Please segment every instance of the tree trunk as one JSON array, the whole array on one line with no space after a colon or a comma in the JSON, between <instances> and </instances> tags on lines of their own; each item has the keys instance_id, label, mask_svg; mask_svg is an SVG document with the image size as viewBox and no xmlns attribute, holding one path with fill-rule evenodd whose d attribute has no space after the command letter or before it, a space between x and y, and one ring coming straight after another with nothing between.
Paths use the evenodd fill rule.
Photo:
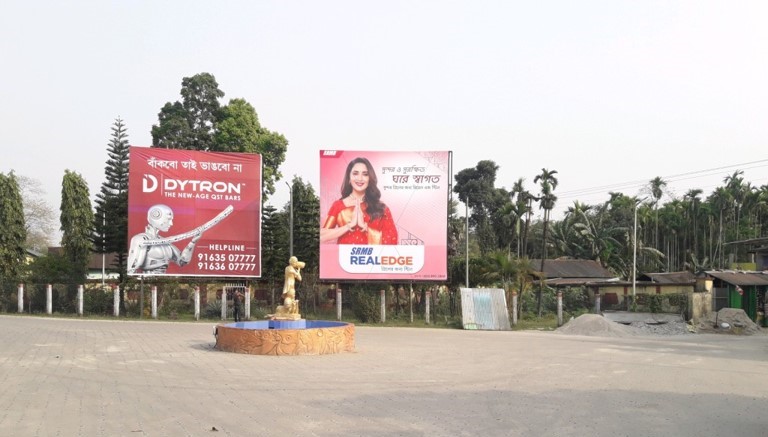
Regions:
<instances>
[{"instance_id":1,"label":"tree trunk","mask_svg":"<svg viewBox=\"0 0 768 437\"><path fill-rule=\"evenodd\" d=\"M545 260L547 256L547 237L548 225L549 211L545 210L544 216L543 237L542 250L541 269L540 267L541 274L540 279L539 290L537 296L537 316L540 318L542 314L542 296L544 288L544 268Z\"/></svg>"}]
</instances>

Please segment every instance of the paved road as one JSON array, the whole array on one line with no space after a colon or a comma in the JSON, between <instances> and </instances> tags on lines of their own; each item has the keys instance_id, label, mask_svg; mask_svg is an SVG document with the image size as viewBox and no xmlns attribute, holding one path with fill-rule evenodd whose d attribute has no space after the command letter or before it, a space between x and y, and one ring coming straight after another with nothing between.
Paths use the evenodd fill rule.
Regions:
<instances>
[{"instance_id":1,"label":"paved road","mask_svg":"<svg viewBox=\"0 0 768 437\"><path fill-rule=\"evenodd\" d=\"M601 338L540 332L500 332L397 328L356 327L356 353L298 357L253 356L214 351L213 323L179 323L75 320L0 315L0 436L208 436L212 435L353 436L768 436L768 335L740 337L713 334L672 337Z\"/></svg>"}]
</instances>

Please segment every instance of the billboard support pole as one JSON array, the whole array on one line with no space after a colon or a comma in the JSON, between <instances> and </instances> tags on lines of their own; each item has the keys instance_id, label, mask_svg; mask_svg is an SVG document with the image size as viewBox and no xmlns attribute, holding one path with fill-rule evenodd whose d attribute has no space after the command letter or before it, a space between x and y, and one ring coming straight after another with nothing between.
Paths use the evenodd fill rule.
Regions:
<instances>
[{"instance_id":1,"label":"billboard support pole","mask_svg":"<svg viewBox=\"0 0 768 437\"><path fill-rule=\"evenodd\" d=\"M141 319L143 318L144 300L144 275L140 275L140 288L139 317Z\"/></svg>"},{"instance_id":2,"label":"billboard support pole","mask_svg":"<svg viewBox=\"0 0 768 437\"><path fill-rule=\"evenodd\" d=\"M414 283L410 282L409 289L409 297L408 295L409 303L409 313L410 323L413 323L414 319L413 310L413 284Z\"/></svg>"},{"instance_id":3,"label":"billboard support pole","mask_svg":"<svg viewBox=\"0 0 768 437\"><path fill-rule=\"evenodd\" d=\"M157 319L158 317L157 291L157 286L153 285L151 289L151 316L153 319Z\"/></svg>"},{"instance_id":4,"label":"billboard support pole","mask_svg":"<svg viewBox=\"0 0 768 437\"><path fill-rule=\"evenodd\" d=\"M468 198L465 204L465 253L465 287L469 289L469 237L468 214Z\"/></svg>"},{"instance_id":5,"label":"billboard support pole","mask_svg":"<svg viewBox=\"0 0 768 437\"><path fill-rule=\"evenodd\" d=\"M336 302L337 316L337 320L341 321L342 319L342 292L341 288L337 285L336 290Z\"/></svg>"}]
</instances>

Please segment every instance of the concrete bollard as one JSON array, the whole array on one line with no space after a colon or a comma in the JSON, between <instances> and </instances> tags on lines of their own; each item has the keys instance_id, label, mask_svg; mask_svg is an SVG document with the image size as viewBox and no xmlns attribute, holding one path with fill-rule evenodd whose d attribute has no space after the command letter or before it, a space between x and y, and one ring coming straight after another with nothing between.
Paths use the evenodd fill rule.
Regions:
<instances>
[{"instance_id":1,"label":"concrete bollard","mask_svg":"<svg viewBox=\"0 0 768 437\"><path fill-rule=\"evenodd\" d=\"M562 295L562 291L558 291L557 294L557 326L559 327L563 325L563 308Z\"/></svg>"},{"instance_id":2,"label":"concrete bollard","mask_svg":"<svg viewBox=\"0 0 768 437\"><path fill-rule=\"evenodd\" d=\"M427 290L425 294L425 322L426 324L430 324L430 310L431 294L431 290Z\"/></svg>"},{"instance_id":3,"label":"concrete bollard","mask_svg":"<svg viewBox=\"0 0 768 437\"><path fill-rule=\"evenodd\" d=\"M23 298L24 290L24 285L22 284L18 284L17 298L18 308L18 313L23 313L24 309L24 296Z\"/></svg>"},{"instance_id":4,"label":"concrete bollard","mask_svg":"<svg viewBox=\"0 0 768 437\"><path fill-rule=\"evenodd\" d=\"M221 300L221 320L224 321L227 319L228 305L227 287L223 287L222 289Z\"/></svg>"},{"instance_id":5,"label":"concrete bollard","mask_svg":"<svg viewBox=\"0 0 768 437\"><path fill-rule=\"evenodd\" d=\"M51 313L52 315L52 286L51 284L47 284L46 289L46 313L50 315Z\"/></svg>"},{"instance_id":6,"label":"concrete bollard","mask_svg":"<svg viewBox=\"0 0 768 437\"><path fill-rule=\"evenodd\" d=\"M342 292L341 288L337 288L336 291L336 302L337 316L337 320L340 321L342 320Z\"/></svg>"},{"instance_id":7,"label":"concrete bollard","mask_svg":"<svg viewBox=\"0 0 768 437\"><path fill-rule=\"evenodd\" d=\"M518 309L518 295L516 291L512 291L512 325L514 326L517 324L518 320L517 307Z\"/></svg>"},{"instance_id":8,"label":"concrete bollard","mask_svg":"<svg viewBox=\"0 0 768 437\"><path fill-rule=\"evenodd\" d=\"M409 290L409 320L412 325L414 321L413 306L413 302L414 292L412 284L411 283Z\"/></svg>"},{"instance_id":9,"label":"concrete bollard","mask_svg":"<svg viewBox=\"0 0 768 437\"><path fill-rule=\"evenodd\" d=\"M120 313L119 300L120 293L120 289L119 285L114 287L113 292L113 313L114 317L119 317Z\"/></svg>"},{"instance_id":10,"label":"concrete bollard","mask_svg":"<svg viewBox=\"0 0 768 437\"><path fill-rule=\"evenodd\" d=\"M381 323L384 323L386 320L386 294L384 289L380 290L380 315Z\"/></svg>"},{"instance_id":11,"label":"concrete bollard","mask_svg":"<svg viewBox=\"0 0 768 437\"><path fill-rule=\"evenodd\" d=\"M84 286L82 285L78 285L77 300L77 313L79 316L83 316L84 296Z\"/></svg>"},{"instance_id":12,"label":"concrete bollard","mask_svg":"<svg viewBox=\"0 0 768 437\"><path fill-rule=\"evenodd\" d=\"M251 314L251 291L250 286L245 289L245 306L243 318L246 320L250 320Z\"/></svg>"},{"instance_id":13,"label":"concrete bollard","mask_svg":"<svg viewBox=\"0 0 768 437\"><path fill-rule=\"evenodd\" d=\"M200 288L199 286L195 286L194 291L194 306L195 320L199 321L200 317Z\"/></svg>"}]
</instances>

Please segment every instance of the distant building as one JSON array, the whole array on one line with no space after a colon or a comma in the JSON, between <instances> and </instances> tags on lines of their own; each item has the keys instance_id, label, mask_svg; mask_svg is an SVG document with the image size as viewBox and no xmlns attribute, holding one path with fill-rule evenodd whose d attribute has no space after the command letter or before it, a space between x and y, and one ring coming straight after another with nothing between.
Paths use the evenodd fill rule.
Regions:
<instances>
[{"instance_id":1,"label":"distant building","mask_svg":"<svg viewBox=\"0 0 768 437\"><path fill-rule=\"evenodd\" d=\"M87 268L87 275L86 277L88 282L95 282L108 281L113 283L119 280L119 270L117 267L117 253L108 253L104 254L96 253L92 253ZM48 253L54 255L63 255L63 247L48 247Z\"/></svg>"}]
</instances>

